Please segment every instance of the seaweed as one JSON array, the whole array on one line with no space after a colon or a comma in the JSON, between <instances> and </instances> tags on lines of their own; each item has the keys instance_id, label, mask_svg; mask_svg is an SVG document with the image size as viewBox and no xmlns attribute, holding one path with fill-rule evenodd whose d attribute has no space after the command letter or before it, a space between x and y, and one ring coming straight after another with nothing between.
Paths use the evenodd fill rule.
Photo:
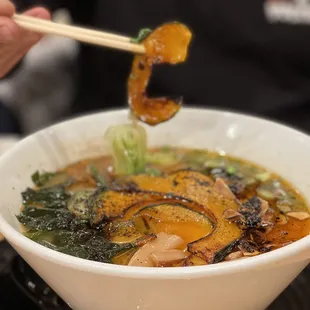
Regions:
<instances>
[{"instance_id":1,"label":"seaweed","mask_svg":"<svg viewBox=\"0 0 310 310\"><path fill-rule=\"evenodd\" d=\"M111 242L104 237L103 237L101 232L91 229L84 228L74 232L66 230L42 231L32 231L25 233L27 237L36 242L47 247L60 252L77 257L106 263L110 263L113 257L123 252L131 249L137 246L135 243L129 243L119 244Z\"/></svg>"},{"instance_id":2,"label":"seaweed","mask_svg":"<svg viewBox=\"0 0 310 310\"><path fill-rule=\"evenodd\" d=\"M239 211L244 217L245 221L245 225L249 228L256 228L260 226L261 220L261 202L259 198L255 196L254 196L245 203L240 207Z\"/></svg>"},{"instance_id":3,"label":"seaweed","mask_svg":"<svg viewBox=\"0 0 310 310\"><path fill-rule=\"evenodd\" d=\"M20 223L24 225L28 229L35 230L50 231L60 229L71 231L75 231L89 226L88 221L77 218L66 209L53 209L31 206L26 206L23 210L17 217Z\"/></svg>"},{"instance_id":4,"label":"seaweed","mask_svg":"<svg viewBox=\"0 0 310 310\"><path fill-rule=\"evenodd\" d=\"M56 187L44 188L37 190L32 189L28 187L22 194L23 203L25 206L32 205L39 205L48 208L57 209L66 207L68 198L71 196L65 192L65 188L62 186L54 186Z\"/></svg>"}]
</instances>

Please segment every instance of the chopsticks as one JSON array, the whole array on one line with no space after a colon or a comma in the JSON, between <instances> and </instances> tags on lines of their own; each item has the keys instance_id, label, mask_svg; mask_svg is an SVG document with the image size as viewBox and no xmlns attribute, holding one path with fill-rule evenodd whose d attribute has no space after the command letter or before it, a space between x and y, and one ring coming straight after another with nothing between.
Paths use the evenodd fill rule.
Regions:
<instances>
[{"instance_id":1,"label":"chopsticks","mask_svg":"<svg viewBox=\"0 0 310 310\"><path fill-rule=\"evenodd\" d=\"M41 19L34 17L16 14L12 17L18 25L23 28L29 30L45 34L50 34L62 36L74 39L82 42L113 48L141 54L145 53L145 49L143 45L139 44L131 43L131 38L124 36L114 34L75 26L67 25Z\"/></svg>"}]
</instances>

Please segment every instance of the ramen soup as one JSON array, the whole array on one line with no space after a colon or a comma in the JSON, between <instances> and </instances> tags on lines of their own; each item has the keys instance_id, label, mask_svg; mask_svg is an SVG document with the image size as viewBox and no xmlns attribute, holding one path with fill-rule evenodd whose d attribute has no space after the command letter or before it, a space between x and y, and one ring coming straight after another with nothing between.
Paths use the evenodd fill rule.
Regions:
<instances>
[{"instance_id":1,"label":"ramen soup","mask_svg":"<svg viewBox=\"0 0 310 310\"><path fill-rule=\"evenodd\" d=\"M113 131L108 133L109 139L113 136L112 155L83 160L56 172L42 173L37 172L33 174L32 179L36 186L35 190L28 188L22 193L23 207L18 219L24 226L26 236L42 245L60 252L82 258L100 262L134 266L163 267L191 266L211 264L259 255L287 245L309 234L310 228L309 210L305 201L298 191L280 176L270 172L259 166L244 160L204 150L181 149L169 147L164 147L146 151L145 144L121 143L119 129L116 135ZM129 134L131 125L124 129L124 134Z\"/></svg>"}]
</instances>

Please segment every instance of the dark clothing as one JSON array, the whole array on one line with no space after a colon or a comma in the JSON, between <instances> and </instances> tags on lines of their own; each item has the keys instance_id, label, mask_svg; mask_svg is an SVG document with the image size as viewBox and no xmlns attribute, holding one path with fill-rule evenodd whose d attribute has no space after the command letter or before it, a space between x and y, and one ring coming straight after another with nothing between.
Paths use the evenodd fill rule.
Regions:
<instances>
[{"instance_id":1,"label":"dark clothing","mask_svg":"<svg viewBox=\"0 0 310 310\"><path fill-rule=\"evenodd\" d=\"M17 118L14 113L0 102L0 136L3 134L19 134L21 133L21 129Z\"/></svg>"},{"instance_id":2,"label":"dark clothing","mask_svg":"<svg viewBox=\"0 0 310 310\"><path fill-rule=\"evenodd\" d=\"M229 1L223 0L193 1L160 0L153 2L142 0L115 0L111 1L59 0L28 1L34 4L44 4L53 9L60 6L67 6L72 13L75 23L132 36L136 35L139 29L145 27L153 28L165 22L176 20L187 24L192 30L194 35L187 62L177 66L161 66L155 69L149 88L150 95L183 95L186 105L196 105L221 108L251 113L278 119L299 127L305 130L310 130L309 114L310 110L310 27L303 25L269 24L264 16L262 0L239 0ZM126 105L126 83L132 60L132 55L125 52L83 44L79 60L79 79L77 96L72 108L73 114Z\"/></svg>"}]
</instances>

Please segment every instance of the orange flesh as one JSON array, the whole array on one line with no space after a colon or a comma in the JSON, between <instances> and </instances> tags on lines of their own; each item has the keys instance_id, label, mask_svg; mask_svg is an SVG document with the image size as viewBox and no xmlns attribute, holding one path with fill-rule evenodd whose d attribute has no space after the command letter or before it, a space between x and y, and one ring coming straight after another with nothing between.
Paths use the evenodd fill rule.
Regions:
<instances>
[{"instance_id":1,"label":"orange flesh","mask_svg":"<svg viewBox=\"0 0 310 310\"><path fill-rule=\"evenodd\" d=\"M169 23L158 28L154 31L145 39L143 43L146 49L145 55L136 55L133 62L132 69L128 82L128 96L129 104L136 117L142 121L150 125L155 125L168 120L176 114L180 108L181 100L175 100L167 98L147 98L146 91L152 72L152 66L155 64L160 64L164 63L175 64L182 62L186 59L188 46L191 39L191 33L187 27L179 23Z\"/></svg>"},{"instance_id":2,"label":"orange flesh","mask_svg":"<svg viewBox=\"0 0 310 310\"><path fill-rule=\"evenodd\" d=\"M184 240L184 250L187 244L194 241L199 239L211 233L213 229L210 223L205 219L201 216L196 218L190 218L187 220L178 219L177 215L178 209L176 206L173 206L175 213L173 219L171 216L165 219L165 214L152 210L152 208L147 208L140 211L136 217L142 217L148 224L151 228L152 232L156 234L160 232L164 232L168 234L176 235L180 237Z\"/></svg>"}]
</instances>

